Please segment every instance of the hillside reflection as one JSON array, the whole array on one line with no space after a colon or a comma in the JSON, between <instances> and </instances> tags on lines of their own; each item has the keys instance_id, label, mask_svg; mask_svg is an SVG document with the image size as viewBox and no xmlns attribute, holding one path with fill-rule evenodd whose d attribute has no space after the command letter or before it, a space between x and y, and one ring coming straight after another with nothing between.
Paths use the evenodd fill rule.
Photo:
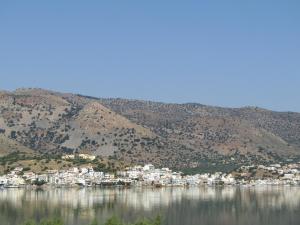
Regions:
<instances>
[{"instance_id":1,"label":"hillside reflection","mask_svg":"<svg viewBox=\"0 0 300 225\"><path fill-rule=\"evenodd\" d=\"M114 214L121 216L125 221L130 221L142 216L151 216L160 213L164 216L168 225L181 225L184 223L192 225L201 224L248 224L248 222L259 224L279 224L280 220L270 223L266 216L276 216L276 212L280 212L281 219L285 218L291 220L291 224L300 222L299 217L293 213L300 211L300 187L276 187L260 186L262 187L244 188L227 187L221 188L211 188L207 187L195 188L170 188L160 189L142 188L120 189L116 188L106 189L54 189L44 190L6 189L0 191L0 214L1 224L6 225L16 224L29 218L35 218L38 220L43 217L58 216L64 218L67 224L77 225L91 221L95 217L102 220Z\"/></svg>"}]
</instances>

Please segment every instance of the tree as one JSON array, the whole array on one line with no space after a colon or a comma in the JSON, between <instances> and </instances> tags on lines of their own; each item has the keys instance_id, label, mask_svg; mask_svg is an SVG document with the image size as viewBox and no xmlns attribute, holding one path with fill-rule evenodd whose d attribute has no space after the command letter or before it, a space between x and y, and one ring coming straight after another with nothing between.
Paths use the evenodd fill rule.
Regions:
<instances>
[{"instance_id":1,"label":"tree","mask_svg":"<svg viewBox=\"0 0 300 225\"><path fill-rule=\"evenodd\" d=\"M16 131L11 131L10 137L13 139L14 139L18 138L16 136Z\"/></svg>"},{"instance_id":2,"label":"tree","mask_svg":"<svg viewBox=\"0 0 300 225\"><path fill-rule=\"evenodd\" d=\"M46 181L42 180L40 180L36 179L33 183L33 185L40 186L41 186L47 183Z\"/></svg>"}]
</instances>

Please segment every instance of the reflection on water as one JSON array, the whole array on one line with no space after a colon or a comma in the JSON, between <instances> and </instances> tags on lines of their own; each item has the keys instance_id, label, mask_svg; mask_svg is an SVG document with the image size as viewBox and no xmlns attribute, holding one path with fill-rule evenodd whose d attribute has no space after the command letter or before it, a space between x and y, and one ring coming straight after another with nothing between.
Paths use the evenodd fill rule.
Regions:
<instances>
[{"instance_id":1,"label":"reflection on water","mask_svg":"<svg viewBox=\"0 0 300 225\"><path fill-rule=\"evenodd\" d=\"M12 225L21 224L24 220L33 219L38 220L49 217L61 217L69 225L80 225L87 224L96 217L100 222L113 215L118 215L126 221L132 221L141 217L150 217L161 214L165 220L165 225L208 225L212 224L216 225L220 224L229 225L259 224L263 225L300 224L300 187L278 187L262 186L249 188L243 187L239 188L235 187L213 188L209 187L150 189L151 188L111 189L51 189L42 191L19 189L10 189L0 190L0 220L1 225Z\"/></svg>"}]
</instances>

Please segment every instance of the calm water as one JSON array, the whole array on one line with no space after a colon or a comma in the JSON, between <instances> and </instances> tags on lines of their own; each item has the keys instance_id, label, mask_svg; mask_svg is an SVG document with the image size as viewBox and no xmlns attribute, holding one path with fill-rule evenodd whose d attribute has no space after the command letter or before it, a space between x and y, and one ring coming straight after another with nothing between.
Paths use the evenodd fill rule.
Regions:
<instances>
[{"instance_id":1,"label":"calm water","mask_svg":"<svg viewBox=\"0 0 300 225\"><path fill-rule=\"evenodd\" d=\"M95 218L102 221L113 215L118 215L124 220L129 222L142 217L151 217L159 214L163 216L165 225L249 225L289 225L300 225L300 187L265 187L237 188L233 187L215 188L197 188L187 188L144 189L140 188L122 189L53 189L41 191L18 189L12 189L0 190L0 225L13 225L22 224L25 220L45 218L54 216L63 218L67 225L85 225Z\"/></svg>"}]
</instances>

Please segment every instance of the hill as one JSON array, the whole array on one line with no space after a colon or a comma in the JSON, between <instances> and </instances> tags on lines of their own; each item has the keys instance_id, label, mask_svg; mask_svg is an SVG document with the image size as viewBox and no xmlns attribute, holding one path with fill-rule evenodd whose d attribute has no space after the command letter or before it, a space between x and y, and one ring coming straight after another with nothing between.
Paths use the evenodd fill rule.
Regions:
<instances>
[{"instance_id":1,"label":"hill","mask_svg":"<svg viewBox=\"0 0 300 225\"><path fill-rule=\"evenodd\" d=\"M298 159L300 152L300 114L289 112L276 112L255 107L235 108L223 108L191 103L185 104L170 104L146 101L119 99L106 99L65 93L61 93L39 89L19 89L13 92L0 91L0 132L2 137L22 147L39 154L53 154L53 155L77 152L83 152L93 154L103 159L123 161L129 163L141 163L151 162L158 166L166 166L174 168L231 168L242 164L279 162L289 159ZM3 154L13 151L14 147L7 144L0 144Z\"/></svg>"}]
</instances>

